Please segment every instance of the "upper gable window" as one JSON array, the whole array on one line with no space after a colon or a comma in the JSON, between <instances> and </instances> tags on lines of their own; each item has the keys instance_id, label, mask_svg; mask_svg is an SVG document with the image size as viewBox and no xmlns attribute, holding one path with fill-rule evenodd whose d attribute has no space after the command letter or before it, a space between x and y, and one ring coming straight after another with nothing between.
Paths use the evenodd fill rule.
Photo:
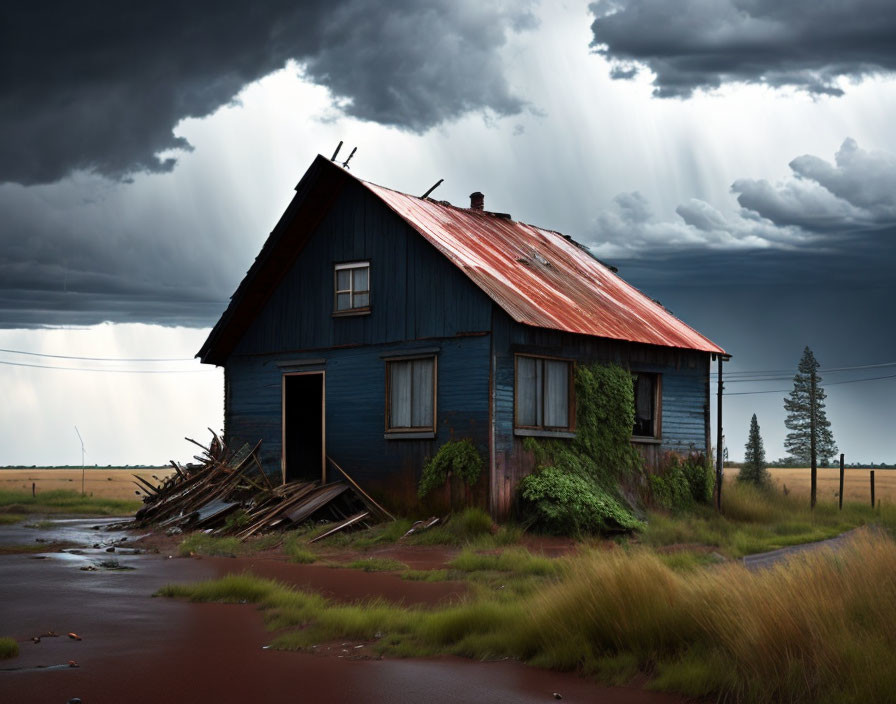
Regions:
<instances>
[{"instance_id":1,"label":"upper gable window","mask_svg":"<svg viewBox=\"0 0 896 704\"><path fill-rule=\"evenodd\" d=\"M367 312L370 308L370 290L369 281L370 261L335 264L334 271L335 299L334 313L346 313Z\"/></svg>"}]
</instances>

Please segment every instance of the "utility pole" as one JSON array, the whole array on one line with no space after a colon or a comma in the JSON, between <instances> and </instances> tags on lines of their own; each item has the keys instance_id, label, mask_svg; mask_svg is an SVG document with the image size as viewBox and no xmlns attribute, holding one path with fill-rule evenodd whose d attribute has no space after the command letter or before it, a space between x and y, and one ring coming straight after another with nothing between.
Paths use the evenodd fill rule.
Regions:
<instances>
[{"instance_id":1,"label":"utility pole","mask_svg":"<svg viewBox=\"0 0 896 704\"><path fill-rule=\"evenodd\" d=\"M814 509L817 497L817 467L816 444L816 376L815 369L812 369L810 380L810 449L811 481L811 491L810 508Z\"/></svg>"},{"instance_id":2,"label":"utility pole","mask_svg":"<svg viewBox=\"0 0 896 704\"><path fill-rule=\"evenodd\" d=\"M723 400L723 380L722 373L723 355L717 355L718 363L717 424L717 438L716 479L716 507L717 511L721 512L723 469L723 426L722 422Z\"/></svg>"},{"instance_id":3,"label":"utility pole","mask_svg":"<svg viewBox=\"0 0 896 704\"><path fill-rule=\"evenodd\" d=\"M76 425L75 427L76 433L80 442L81 446L82 468L82 496L86 495L85 494L85 453L84 442Z\"/></svg>"}]
</instances>

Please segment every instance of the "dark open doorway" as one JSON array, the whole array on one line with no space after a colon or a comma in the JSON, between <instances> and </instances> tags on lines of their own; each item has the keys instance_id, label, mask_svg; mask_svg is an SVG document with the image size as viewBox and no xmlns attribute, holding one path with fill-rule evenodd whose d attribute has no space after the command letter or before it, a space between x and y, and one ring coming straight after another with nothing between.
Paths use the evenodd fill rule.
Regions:
<instances>
[{"instance_id":1,"label":"dark open doorway","mask_svg":"<svg viewBox=\"0 0 896 704\"><path fill-rule=\"evenodd\" d=\"M324 480L325 465L324 398L324 372L319 372L308 373L286 374L283 378L283 446L284 458L283 467L284 481L303 480Z\"/></svg>"}]
</instances>

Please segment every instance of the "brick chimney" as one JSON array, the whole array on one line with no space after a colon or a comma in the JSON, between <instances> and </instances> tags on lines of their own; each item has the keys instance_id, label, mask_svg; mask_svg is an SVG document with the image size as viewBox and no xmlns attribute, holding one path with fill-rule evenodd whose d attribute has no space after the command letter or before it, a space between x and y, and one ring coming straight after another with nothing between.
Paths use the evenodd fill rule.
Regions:
<instances>
[{"instance_id":1,"label":"brick chimney","mask_svg":"<svg viewBox=\"0 0 896 704\"><path fill-rule=\"evenodd\" d=\"M480 210L484 210L484 194L478 191L470 194L470 209Z\"/></svg>"}]
</instances>

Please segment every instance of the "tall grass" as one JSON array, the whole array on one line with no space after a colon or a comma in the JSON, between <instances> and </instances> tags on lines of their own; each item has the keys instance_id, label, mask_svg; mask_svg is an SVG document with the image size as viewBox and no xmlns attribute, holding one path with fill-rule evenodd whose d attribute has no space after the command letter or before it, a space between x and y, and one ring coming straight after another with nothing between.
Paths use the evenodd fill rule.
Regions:
<instances>
[{"instance_id":1,"label":"tall grass","mask_svg":"<svg viewBox=\"0 0 896 704\"><path fill-rule=\"evenodd\" d=\"M813 512L804 496L785 495L773 488L761 489L744 483L733 483L724 487L722 516L709 507L695 507L692 511L672 516L658 512L651 513L640 540L650 546L695 543L715 547L731 558L829 538L859 526L874 523L880 524L892 530L896 525L896 510L888 503L877 509L861 504L845 504L842 511L832 504L818 504Z\"/></svg>"},{"instance_id":2,"label":"tall grass","mask_svg":"<svg viewBox=\"0 0 896 704\"><path fill-rule=\"evenodd\" d=\"M573 561L565 581L534 596L525 640L534 645L530 655L543 665L596 670L602 658L622 654L635 655L642 670L659 665L656 686L694 696L718 695L733 701L813 701L852 702L885 701L896 685L896 674L887 663L896 648L896 633L891 626L896 618L896 545L891 539L865 532L840 551L824 550L806 554L767 570L751 573L737 563L695 572L673 572L647 550L635 554L609 553Z\"/></svg>"},{"instance_id":3,"label":"tall grass","mask_svg":"<svg viewBox=\"0 0 896 704\"><path fill-rule=\"evenodd\" d=\"M253 601L262 605L271 628L296 628L277 637L275 647L307 648L330 639L375 640L374 650L402 655L453 653L477 658L514 657L551 668L578 670L612 680L626 679L638 671L648 675L654 688L733 702L841 702L845 704L888 701L896 689L896 668L890 666L896 645L896 543L885 534L862 531L840 549L804 553L765 571L751 572L739 564L729 563L708 569L674 570L648 549L592 551L565 560L559 576L523 598L508 600L484 596L439 609L408 608L379 602L342 605L268 581L242 575L185 587L168 587L161 593L201 600Z\"/></svg>"}]
</instances>

